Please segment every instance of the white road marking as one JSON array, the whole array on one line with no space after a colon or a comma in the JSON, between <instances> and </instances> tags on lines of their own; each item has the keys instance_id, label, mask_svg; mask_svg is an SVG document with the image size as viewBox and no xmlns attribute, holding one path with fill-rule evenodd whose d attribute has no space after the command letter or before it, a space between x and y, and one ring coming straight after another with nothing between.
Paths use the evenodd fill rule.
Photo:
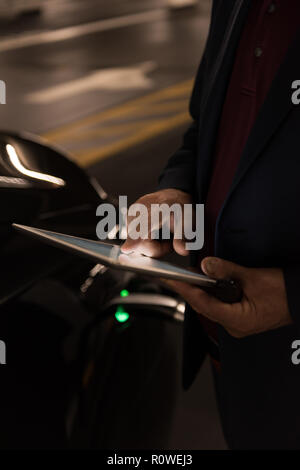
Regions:
<instances>
[{"instance_id":1,"label":"white road marking","mask_svg":"<svg viewBox=\"0 0 300 470\"><path fill-rule=\"evenodd\" d=\"M29 34L19 35L6 39L1 40L0 45L0 52L28 47L38 45L68 40L93 33L106 31L155 21L165 19L167 13L163 8L150 11L118 17L90 22L85 24L63 28L57 30L41 32Z\"/></svg>"},{"instance_id":2,"label":"white road marking","mask_svg":"<svg viewBox=\"0 0 300 470\"><path fill-rule=\"evenodd\" d=\"M145 75L153 70L157 67L155 62L150 61L132 66L120 68L114 68L98 70L84 77L28 94L25 99L28 102L36 104L44 104L60 100L95 89L112 90L147 89L152 88L154 84L153 80Z\"/></svg>"},{"instance_id":3,"label":"white road marking","mask_svg":"<svg viewBox=\"0 0 300 470\"><path fill-rule=\"evenodd\" d=\"M175 8L173 9L186 7L190 6L193 6L197 4L197 0L167 0L167 5L171 8Z\"/></svg>"}]
</instances>

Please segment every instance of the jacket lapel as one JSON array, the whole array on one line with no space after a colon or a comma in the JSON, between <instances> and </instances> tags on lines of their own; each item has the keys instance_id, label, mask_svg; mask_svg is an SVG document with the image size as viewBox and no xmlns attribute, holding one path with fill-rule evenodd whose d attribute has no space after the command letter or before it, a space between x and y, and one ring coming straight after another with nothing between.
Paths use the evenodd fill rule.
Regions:
<instances>
[{"instance_id":1,"label":"jacket lapel","mask_svg":"<svg viewBox=\"0 0 300 470\"><path fill-rule=\"evenodd\" d=\"M210 90L205 106L201 111L201 115L206 116L201 121L201 125L199 131L199 141L198 154L202 156L197 173L197 188L199 188L198 199L203 202L207 192L214 148L215 144L216 134L218 130L219 121L235 57L236 51L239 41L247 16L251 0L244 0L243 4L228 42L228 46L224 53L224 56L217 76ZM224 23L224 15L229 18L234 2L222 2L216 22ZM218 40L218 49L222 48L222 36ZM214 50L217 47L213 45ZM212 55L215 55L215 50ZM210 79L208 74L208 80Z\"/></svg>"},{"instance_id":2,"label":"jacket lapel","mask_svg":"<svg viewBox=\"0 0 300 470\"><path fill-rule=\"evenodd\" d=\"M292 102L292 82L300 77L300 64L297 60L300 44L300 29L298 34L275 78L264 104L261 109L249 137L235 176L227 197L220 212L217 224L217 226L232 195L250 168L256 160L262 153L265 147L295 105Z\"/></svg>"}]
</instances>

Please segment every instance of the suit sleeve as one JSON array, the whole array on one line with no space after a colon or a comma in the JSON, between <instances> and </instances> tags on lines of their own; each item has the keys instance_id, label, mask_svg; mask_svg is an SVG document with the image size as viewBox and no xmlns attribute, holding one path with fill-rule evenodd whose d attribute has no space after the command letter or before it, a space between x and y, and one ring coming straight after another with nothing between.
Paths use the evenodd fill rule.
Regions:
<instances>
[{"instance_id":1,"label":"suit sleeve","mask_svg":"<svg viewBox=\"0 0 300 470\"><path fill-rule=\"evenodd\" d=\"M188 193L193 193L194 188L195 168L197 152L198 122L199 116L197 110L197 103L200 109L200 104L198 96L202 81L205 65L205 56L204 56L200 65L194 87L194 89L190 103L190 114L193 120L190 126L184 135L182 145L169 160L161 175L160 174L158 189L165 189L172 188L179 189Z\"/></svg>"},{"instance_id":2,"label":"suit sleeve","mask_svg":"<svg viewBox=\"0 0 300 470\"><path fill-rule=\"evenodd\" d=\"M207 50L208 38L206 46L197 74L190 102L189 111L192 119L192 123L184 135L182 145L169 160L161 175L160 174L158 189L167 189L171 188L178 189L188 193L193 194L195 185L195 175L197 152L198 131L201 102L201 98L204 86L207 62ZM220 3L219 0L215 0L213 4L210 29L208 37L210 37L214 26L214 20L216 16L217 5Z\"/></svg>"}]
</instances>

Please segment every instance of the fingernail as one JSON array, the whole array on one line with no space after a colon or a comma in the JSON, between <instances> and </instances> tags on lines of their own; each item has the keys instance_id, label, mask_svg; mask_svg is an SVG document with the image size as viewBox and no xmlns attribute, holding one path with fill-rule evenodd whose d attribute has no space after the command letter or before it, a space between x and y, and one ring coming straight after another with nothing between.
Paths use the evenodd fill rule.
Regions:
<instances>
[{"instance_id":1,"label":"fingernail","mask_svg":"<svg viewBox=\"0 0 300 470\"><path fill-rule=\"evenodd\" d=\"M120 246L121 251L125 253L131 252L132 250L132 249L129 245L129 248L126 243L126 245L124 244Z\"/></svg>"},{"instance_id":2,"label":"fingernail","mask_svg":"<svg viewBox=\"0 0 300 470\"><path fill-rule=\"evenodd\" d=\"M218 260L214 258L211 258L206 261L205 262L205 269L207 273L211 275L214 274Z\"/></svg>"}]
</instances>

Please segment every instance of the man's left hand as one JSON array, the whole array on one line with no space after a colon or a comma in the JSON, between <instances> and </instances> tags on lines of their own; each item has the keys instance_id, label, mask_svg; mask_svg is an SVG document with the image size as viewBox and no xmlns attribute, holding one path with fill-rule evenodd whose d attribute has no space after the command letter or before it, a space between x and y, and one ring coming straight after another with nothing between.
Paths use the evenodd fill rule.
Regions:
<instances>
[{"instance_id":1,"label":"man's left hand","mask_svg":"<svg viewBox=\"0 0 300 470\"><path fill-rule=\"evenodd\" d=\"M227 304L216 299L199 288L186 283L175 281L165 281L169 287L179 293L195 311L211 320L221 324L232 336L239 338L284 326L292 323L288 305L283 273L281 269L273 268L246 268L218 258L209 257L202 261L201 268L206 275L216 279L233 279L241 284L244 295L241 303Z\"/></svg>"}]
</instances>

